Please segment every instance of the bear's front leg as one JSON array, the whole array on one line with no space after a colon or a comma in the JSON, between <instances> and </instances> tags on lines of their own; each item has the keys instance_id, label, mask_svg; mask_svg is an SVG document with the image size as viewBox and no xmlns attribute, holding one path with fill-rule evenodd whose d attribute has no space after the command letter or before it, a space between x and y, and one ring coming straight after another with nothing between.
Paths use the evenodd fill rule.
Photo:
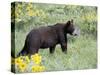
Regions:
<instances>
[{"instance_id":1,"label":"bear's front leg","mask_svg":"<svg viewBox=\"0 0 100 75\"><path fill-rule=\"evenodd\" d=\"M67 53L67 43L62 43L61 46L63 52L66 53Z\"/></svg>"},{"instance_id":2,"label":"bear's front leg","mask_svg":"<svg viewBox=\"0 0 100 75\"><path fill-rule=\"evenodd\" d=\"M66 34L62 31L60 31L59 34L60 44L63 52L66 53L67 53L67 39Z\"/></svg>"},{"instance_id":3,"label":"bear's front leg","mask_svg":"<svg viewBox=\"0 0 100 75\"><path fill-rule=\"evenodd\" d=\"M55 46L51 47L50 48L49 51L50 49L50 54L54 53L55 49Z\"/></svg>"}]
</instances>

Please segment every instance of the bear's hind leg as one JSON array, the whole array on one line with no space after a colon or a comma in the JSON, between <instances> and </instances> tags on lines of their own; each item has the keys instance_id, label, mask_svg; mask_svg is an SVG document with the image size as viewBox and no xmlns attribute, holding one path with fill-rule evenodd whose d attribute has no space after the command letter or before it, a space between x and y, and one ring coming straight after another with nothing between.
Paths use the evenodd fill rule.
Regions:
<instances>
[{"instance_id":1,"label":"bear's hind leg","mask_svg":"<svg viewBox=\"0 0 100 75\"><path fill-rule=\"evenodd\" d=\"M30 59L31 55L33 55L37 53L38 53L39 49L40 48L30 48L28 52L28 55Z\"/></svg>"}]
</instances>

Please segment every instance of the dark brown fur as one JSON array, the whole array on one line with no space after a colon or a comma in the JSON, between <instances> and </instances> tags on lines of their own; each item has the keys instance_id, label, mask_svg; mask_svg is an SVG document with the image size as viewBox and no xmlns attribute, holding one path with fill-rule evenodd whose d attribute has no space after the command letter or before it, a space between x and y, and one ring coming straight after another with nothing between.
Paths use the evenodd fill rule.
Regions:
<instances>
[{"instance_id":1,"label":"dark brown fur","mask_svg":"<svg viewBox=\"0 0 100 75\"><path fill-rule=\"evenodd\" d=\"M26 38L25 43L25 44L22 50L19 54L18 56L21 55L29 55L27 54L31 55L37 53L38 53L39 49L42 48L49 48L50 49L50 53L53 53L57 44L60 44L63 52L67 53L67 35L65 34L69 34L68 33L72 35L72 34L74 30L74 28L73 21L69 21L66 23L58 23L52 26L43 27L37 28L39 29L34 29L31 31L29 33Z\"/></svg>"}]
</instances>

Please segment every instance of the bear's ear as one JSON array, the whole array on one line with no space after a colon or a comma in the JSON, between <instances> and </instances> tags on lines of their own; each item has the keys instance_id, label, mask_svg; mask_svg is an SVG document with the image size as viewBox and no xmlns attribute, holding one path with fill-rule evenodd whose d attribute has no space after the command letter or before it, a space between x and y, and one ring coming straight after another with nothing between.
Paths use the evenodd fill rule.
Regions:
<instances>
[{"instance_id":1,"label":"bear's ear","mask_svg":"<svg viewBox=\"0 0 100 75\"><path fill-rule=\"evenodd\" d=\"M67 21L66 26L67 27L69 27L71 25L71 21L69 21L71 20Z\"/></svg>"},{"instance_id":2,"label":"bear's ear","mask_svg":"<svg viewBox=\"0 0 100 75\"><path fill-rule=\"evenodd\" d=\"M68 21L67 24L68 25L74 24L73 23L73 19L72 19Z\"/></svg>"},{"instance_id":3,"label":"bear's ear","mask_svg":"<svg viewBox=\"0 0 100 75\"><path fill-rule=\"evenodd\" d=\"M70 20L66 23L67 27L71 25L73 25L73 19Z\"/></svg>"},{"instance_id":4,"label":"bear's ear","mask_svg":"<svg viewBox=\"0 0 100 75\"><path fill-rule=\"evenodd\" d=\"M71 21L70 20L65 24L70 25Z\"/></svg>"}]
</instances>

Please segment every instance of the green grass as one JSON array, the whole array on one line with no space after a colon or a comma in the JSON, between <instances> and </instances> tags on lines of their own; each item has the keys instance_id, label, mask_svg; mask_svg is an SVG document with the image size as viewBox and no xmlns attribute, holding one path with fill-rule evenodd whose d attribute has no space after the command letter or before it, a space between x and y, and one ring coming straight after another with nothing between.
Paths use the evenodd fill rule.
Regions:
<instances>
[{"instance_id":1,"label":"green grass","mask_svg":"<svg viewBox=\"0 0 100 75\"><path fill-rule=\"evenodd\" d=\"M15 23L15 49L13 47L12 50L14 53L14 49L16 53L15 53L16 55L20 52L23 47L25 42L26 36L31 29L36 28L42 26L54 25L54 24L59 22L64 23L68 21L69 20L74 19L74 24L80 28L81 32L81 33L80 37L74 37L72 36L68 38L68 45L67 54L64 54L61 49L59 44L58 46L57 44L54 54L50 54L49 51L49 49L41 49L39 50L39 54L41 54L43 60L42 63L46 68L46 71L66 70L86 69L90 69L98 67L97 66L97 38L96 40L97 34L97 7L88 6L84 6L68 5L64 5L42 4L32 4L33 7L29 9L32 10L36 14L38 14L39 15L28 16L28 12L30 11L25 8L27 7L31 7L26 4L28 3L23 3L23 5L21 5L23 9L22 10L19 6L18 8L19 9L14 12L20 12L16 14L20 15L15 19L12 15L12 21L14 18L16 22ZM20 5L20 3L17 4ZM16 19L20 19L18 20L16 20ZM30 72L32 72L31 71L27 71ZM21 12L18 11L20 10ZM28 69L30 70L30 68ZM17 6L16 7L17 9ZM37 12L38 10L38 13Z\"/></svg>"},{"instance_id":2,"label":"green grass","mask_svg":"<svg viewBox=\"0 0 100 75\"><path fill-rule=\"evenodd\" d=\"M97 66L97 41L92 35L80 35L80 37L71 37L67 40L69 40L68 43L68 50L67 54L64 54L61 50L60 45L57 45L55 50L54 54L50 54L49 51L49 49L41 49L39 50L39 54L41 55L43 60L42 63L46 68L46 71L50 71L63 70L70 70L83 69L87 69L96 68ZM21 50L24 44L24 41L27 33L23 32L16 32L15 42L16 46L15 48L16 52L16 55Z\"/></svg>"}]
</instances>

